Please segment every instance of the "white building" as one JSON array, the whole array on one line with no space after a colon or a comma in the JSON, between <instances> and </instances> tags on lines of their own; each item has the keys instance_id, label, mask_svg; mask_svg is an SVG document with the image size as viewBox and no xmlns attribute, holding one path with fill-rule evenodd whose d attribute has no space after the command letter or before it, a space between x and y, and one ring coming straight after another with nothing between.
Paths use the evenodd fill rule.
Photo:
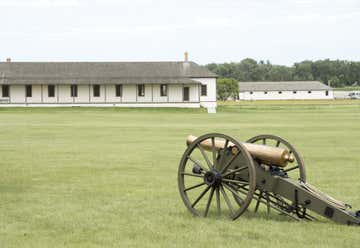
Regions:
<instances>
[{"instance_id":1,"label":"white building","mask_svg":"<svg viewBox=\"0 0 360 248\"><path fill-rule=\"evenodd\" d=\"M319 99L334 99L333 89L330 87L318 81L287 81L285 82L239 82L239 100L294 100Z\"/></svg>"},{"instance_id":2,"label":"white building","mask_svg":"<svg viewBox=\"0 0 360 248\"><path fill-rule=\"evenodd\" d=\"M144 107L185 107L192 108L205 107L211 112L215 112L216 106L216 74L212 73L208 69L186 59L182 62L13 62L9 60L0 64L0 106L90 106Z\"/></svg>"}]
</instances>

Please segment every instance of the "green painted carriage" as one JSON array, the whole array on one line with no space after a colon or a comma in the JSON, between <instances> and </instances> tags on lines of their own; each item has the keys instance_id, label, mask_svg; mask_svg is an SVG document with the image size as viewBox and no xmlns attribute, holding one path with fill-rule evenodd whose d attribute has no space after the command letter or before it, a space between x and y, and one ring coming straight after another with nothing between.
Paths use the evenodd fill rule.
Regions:
<instances>
[{"instance_id":1,"label":"green painted carriage","mask_svg":"<svg viewBox=\"0 0 360 248\"><path fill-rule=\"evenodd\" d=\"M185 205L192 214L197 216L222 215L228 216L232 219L236 219L248 209L252 200L255 200L254 211L258 211L260 205L265 204L268 213L272 209L297 220L316 220L315 216L309 212L311 211L339 223L351 225L360 225L360 211L351 211L351 206L326 195L306 182L306 173L303 159L294 146L282 138L272 135L261 135L254 137L243 143L224 134L212 133L199 137L189 136L187 140L188 146L181 159L178 172L178 184L181 197Z\"/></svg>"}]
</instances>

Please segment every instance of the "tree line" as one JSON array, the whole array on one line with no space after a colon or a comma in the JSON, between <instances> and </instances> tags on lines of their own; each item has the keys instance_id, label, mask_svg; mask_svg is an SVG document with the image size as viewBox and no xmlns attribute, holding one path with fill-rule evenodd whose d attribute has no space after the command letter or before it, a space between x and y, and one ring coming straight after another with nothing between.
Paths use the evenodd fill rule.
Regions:
<instances>
[{"instance_id":1,"label":"tree line","mask_svg":"<svg viewBox=\"0 0 360 248\"><path fill-rule=\"evenodd\" d=\"M250 58L246 58L239 62L226 63L220 64L213 63L206 65L208 69L217 74L221 78L228 78L232 79L230 83L230 88L234 87L234 81L300 81L304 81L315 80L320 81L332 87L343 87L360 85L360 62L349 61L345 60L329 60L329 59L313 61L308 60L297 63L291 66L277 65L271 64L270 61L257 61ZM225 91L224 87L227 83L223 81L220 81L221 86Z\"/></svg>"}]
</instances>

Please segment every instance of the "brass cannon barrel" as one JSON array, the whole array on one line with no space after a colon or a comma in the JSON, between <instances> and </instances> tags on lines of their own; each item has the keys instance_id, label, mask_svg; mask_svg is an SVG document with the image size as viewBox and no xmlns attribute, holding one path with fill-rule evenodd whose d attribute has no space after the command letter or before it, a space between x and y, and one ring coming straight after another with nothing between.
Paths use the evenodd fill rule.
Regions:
<instances>
[{"instance_id":1,"label":"brass cannon barrel","mask_svg":"<svg viewBox=\"0 0 360 248\"><path fill-rule=\"evenodd\" d=\"M266 164L275 165L281 167L285 167L288 162L294 162L294 157L290 154L288 150L283 148L278 147L274 147L249 143L242 143L251 155L255 158ZM206 150L212 150L212 144L211 140L204 140L199 144ZM215 140L215 146L217 150L223 149L225 145L225 141L219 140ZM198 138L190 134L187 138L186 143L188 146ZM233 143L229 142L228 147L233 147L232 153L236 153L237 152L236 148Z\"/></svg>"}]
</instances>

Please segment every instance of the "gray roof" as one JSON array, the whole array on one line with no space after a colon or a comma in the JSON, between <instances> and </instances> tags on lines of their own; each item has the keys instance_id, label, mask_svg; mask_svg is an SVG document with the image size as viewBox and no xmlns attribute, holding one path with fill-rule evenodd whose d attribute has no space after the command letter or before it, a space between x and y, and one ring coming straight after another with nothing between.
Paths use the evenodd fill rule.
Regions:
<instances>
[{"instance_id":1,"label":"gray roof","mask_svg":"<svg viewBox=\"0 0 360 248\"><path fill-rule=\"evenodd\" d=\"M239 92L250 91L305 91L314 90L312 91L321 90L331 90L332 88L318 81L280 81L278 82L240 82L238 83L239 87Z\"/></svg>"},{"instance_id":2,"label":"gray roof","mask_svg":"<svg viewBox=\"0 0 360 248\"><path fill-rule=\"evenodd\" d=\"M122 83L126 84L137 83L199 83L191 79L202 78L213 78L218 76L206 68L193 62L2 62L0 65L0 83L19 84L43 84L47 83L52 84L87 84L96 83L103 84Z\"/></svg>"}]
</instances>

